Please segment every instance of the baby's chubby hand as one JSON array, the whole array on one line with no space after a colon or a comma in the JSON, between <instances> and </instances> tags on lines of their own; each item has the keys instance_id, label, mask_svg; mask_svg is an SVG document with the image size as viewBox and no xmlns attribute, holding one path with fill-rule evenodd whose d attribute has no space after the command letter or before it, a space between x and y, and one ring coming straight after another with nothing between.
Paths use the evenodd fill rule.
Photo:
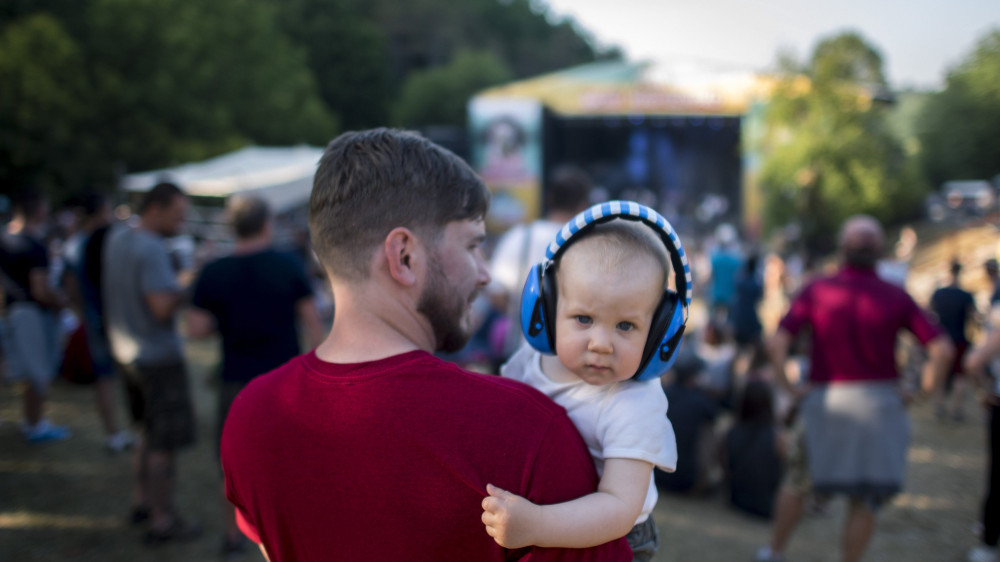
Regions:
<instances>
[{"instance_id":1,"label":"baby's chubby hand","mask_svg":"<svg viewBox=\"0 0 1000 562\"><path fill-rule=\"evenodd\" d=\"M483 513L482 520L485 525L487 533L501 546L509 549L513 549L536 544L532 534L536 526L537 519L541 514L539 506L522 497L487 483L487 491L489 495L482 502Z\"/></svg>"}]
</instances>

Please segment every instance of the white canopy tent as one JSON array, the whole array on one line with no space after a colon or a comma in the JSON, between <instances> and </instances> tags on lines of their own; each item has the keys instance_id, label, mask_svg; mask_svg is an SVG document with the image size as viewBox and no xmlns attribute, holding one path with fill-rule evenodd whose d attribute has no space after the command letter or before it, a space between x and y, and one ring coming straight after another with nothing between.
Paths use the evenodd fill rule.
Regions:
<instances>
[{"instance_id":1,"label":"white canopy tent","mask_svg":"<svg viewBox=\"0 0 1000 562\"><path fill-rule=\"evenodd\" d=\"M305 205L311 192L313 180L323 149L305 145L291 147L267 147L251 146L210 159L169 168L130 174L123 177L122 188L129 195L147 191L159 182L168 181L175 183L191 196L200 197L219 197L220 203L233 194L252 195L266 200L277 215Z\"/></svg>"},{"instance_id":2,"label":"white canopy tent","mask_svg":"<svg viewBox=\"0 0 1000 562\"><path fill-rule=\"evenodd\" d=\"M189 212L182 236L177 238L176 243L185 246L193 246L195 238L214 243L217 252L225 253L232 247L233 239L230 229L225 223L224 204L229 195L243 195L259 197L268 203L277 220L275 227L275 242L281 244L288 244L306 228L308 202L312 189L313 179L324 149L305 145L289 147L269 147L251 146L206 160L163 169L124 175L120 187L131 203L158 183L166 181L174 183L195 199ZM192 248L180 253L191 253Z\"/></svg>"}]
</instances>

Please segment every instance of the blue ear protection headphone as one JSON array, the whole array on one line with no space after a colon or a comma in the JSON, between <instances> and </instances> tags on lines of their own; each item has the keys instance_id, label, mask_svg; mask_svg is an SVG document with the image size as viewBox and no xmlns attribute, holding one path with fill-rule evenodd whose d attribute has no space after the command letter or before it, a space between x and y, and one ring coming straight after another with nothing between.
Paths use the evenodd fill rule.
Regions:
<instances>
[{"instance_id":1,"label":"blue ear protection headphone","mask_svg":"<svg viewBox=\"0 0 1000 562\"><path fill-rule=\"evenodd\" d=\"M636 220L645 223L657 232L669 251L677 292L666 289L655 311L639 367L632 379L647 380L660 377L671 367L677 355L685 329L691 298L692 285L690 267L681 243L671 225L655 210L631 201L611 201L596 205L577 215L562 228L546 251L546 260L533 266L528 274L522 294L520 318L522 331L528 343L542 353L553 354L555 349L555 319L557 292L554 267L555 261L575 239L598 224L616 219Z\"/></svg>"}]
</instances>

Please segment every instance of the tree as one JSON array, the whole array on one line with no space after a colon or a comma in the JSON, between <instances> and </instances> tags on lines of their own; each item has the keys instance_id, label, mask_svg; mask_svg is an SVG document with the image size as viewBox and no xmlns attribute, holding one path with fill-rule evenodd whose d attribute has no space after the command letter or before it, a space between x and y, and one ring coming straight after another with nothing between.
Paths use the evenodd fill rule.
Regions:
<instances>
[{"instance_id":1,"label":"tree","mask_svg":"<svg viewBox=\"0 0 1000 562\"><path fill-rule=\"evenodd\" d=\"M619 50L595 48L591 37L570 19L557 20L544 2L537 0L468 0L458 3L447 0L413 0L403 3L392 0L372 0L358 4L358 9L375 21L385 34L389 50L389 62L394 84L401 84L412 72L444 65L454 59L459 50L489 51L505 63L518 78L536 75L592 61L602 57L620 57Z\"/></svg>"},{"instance_id":2,"label":"tree","mask_svg":"<svg viewBox=\"0 0 1000 562\"><path fill-rule=\"evenodd\" d=\"M419 127L429 125L450 125L464 127L466 123L467 102L475 93L487 87L507 81L512 78L511 72L501 60L489 52L460 51L452 62L442 67L412 73L404 85L393 111L393 124L405 127Z\"/></svg>"},{"instance_id":3,"label":"tree","mask_svg":"<svg viewBox=\"0 0 1000 562\"><path fill-rule=\"evenodd\" d=\"M4 92L0 97L0 183L6 191L13 191L25 185L34 185L45 188L58 201L64 194L61 189L76 176L87 176L94 172L89 164L95 155L94 145L86 137L86 126L92 116L87 102L88 82L82 71L83 56L76 42L65 31L57 20L45 14L34 14L9 23L0 34L0 81Z\"/></svg>"},{"instance_id":4,"label":"tree","mask_svg":"<svg viewBox=\"0 0 1000 562\"><path fill-rule=\"evenodd\" d=\"M466 98L479 88L604 57L621 56L617 50L596 47L591 37L571 20L553 17L543 0L469 0L458 4L444 0L213 0L10 0L0 3L0 180L9 183L39 180L71 192L93 182L112 184L118 172L152 169L205 158L248 144L326 143L341 125L355 129L385 124L394 110L400 123L463 123Z\"/></svg>"},{"instance_id":5,"label":"tree","mask_svg":"<svg viewBox=\"0 0 1000 562\"><path fill-rule=\"evenodd\" d=\"M388 49L384 32L369 18L364 17L351 0L270 0L278 11L280 25L285 34L306 50L308 64L318 84L321 97L329 110L340 117L343 126L348 129L357 129L385 124L392 95Z\"/></svg>"},{"instance_id":6,"label":"tree","mask_svg":"<svg viewBox=\"0 0 1000 562\"><path fill-rule=\"evenodd\" d=\"M329 139L337 125L320 100L303 51L292 44L274 25L274 13L263 3L238 0L98 0L93 3L90 25L91 66L103 121L100 133L108 142L108 153L132 169L145 169L205 158L250 143L267 144L322 143Z\"/></svg>"},{"instance_id":7,"label":"tree","mask_svg":"<svg viewBox=\"0 0 1000 562\"><path fill-rule=\"evenodd\" d=\"M994 30L980 39L972 53L948 73L945 89L928 100L918 122L921 167L929 180L934 186L951 179L990 179L1000 172L1000 143L997 138L1000 127L1000 30Z\"/></svg>"},{"instance_id":8,"label":"tree","mask_svg":"<svg viewBox=\"0 0 1000 562\"><path fill-rule=\"evenodd\" d=\"M799 220L806 249L817 254L833 250L835 233L845 218L854 213L868 213L888 224L911 218L919 208L925 189L887 124L885 98L886 85L879 53L855 33L844 33L820 42L808 63L801 65L786 59L780 81L773 95L765 118L768 131L763 142L764 162L760 178L765 200L765 226L772 229Z\"/></svg>"},{"instance_id":9,"label":"tree","mask_svg":"<svg viewBox=\"0 0 1000 562\"><path fill-rule=\"evenodd\" d=\"M7 183L29 181L44 184L56 198L92 183L112 185L117 171L149 169L209 157L251 143L267 144L326 143L337 130L336 121L321 101L304 53L276 28L272 7L260 1L228 0L95 0L85 3L62 0L43 0L35 4L23 1L5 5L1 11L0 82L4 84L4 95L0 97L0 178Z\"/></svg>"}]
</instances>

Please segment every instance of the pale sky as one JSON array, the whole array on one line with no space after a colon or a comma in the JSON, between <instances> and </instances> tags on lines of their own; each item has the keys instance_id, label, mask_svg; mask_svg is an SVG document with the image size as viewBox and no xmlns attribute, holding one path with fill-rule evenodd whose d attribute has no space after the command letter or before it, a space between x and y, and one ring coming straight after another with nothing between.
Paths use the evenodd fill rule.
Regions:
<instances>
[{"instance_id":1,"label":"pale sky","mask_svg":"<svg viewBox=\"0 0 1000 562\"><path fill-rule=\"evenodd\" d=\"M947 70L969 54L978 40L991 30L1000 28L1000 0L568 0L546 0L554 13L572 16L595 35L599 43L621 45L629 60L684 61L698 60L724 69L764 70L773 67L779 48L790 48L799 61L808 58L819 39L847 30L857 31L880 52L887 77L893 87L942 87Z\"/></svg>"}]
</instances>

